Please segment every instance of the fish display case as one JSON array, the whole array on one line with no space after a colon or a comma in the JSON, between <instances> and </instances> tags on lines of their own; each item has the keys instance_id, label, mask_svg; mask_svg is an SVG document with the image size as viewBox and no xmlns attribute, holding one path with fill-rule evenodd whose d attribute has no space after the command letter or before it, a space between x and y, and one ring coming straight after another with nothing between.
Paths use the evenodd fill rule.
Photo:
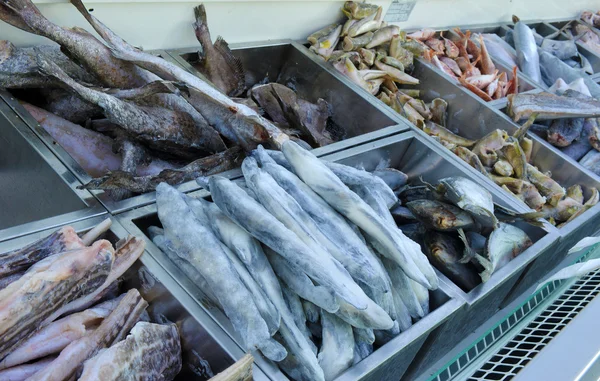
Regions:
<instances>
[{"instance_id":1,"label":"fish display case","mask_svg":"<svg viewBox=\"0 0 600 381\"><path fill-rule=\"evenodd\" d=\"M120 279L120 291L124 292L135 287L149 304L148 311L150 317L158 316L176 324L180 335L182 351L182 370L174 380L185 380L204 381L223 371L235 362L234 358L241 358L245 353L235 346L230 338L224 335L217 337L208 334L213 328L214 323L194 301L193 297L180 287L175 280L171 278L152 256L145 252L125 273ZM49 235L61 226L51 228L0 243L0 254L19 248ZM114 244L130 234L112 217L112 224L109 230L97 239L106 239ZM97 216L69 224L81 236L104 220L106 216ZM253 375L255 380L266 381L270 379L260 370L254 366Z\"/></svg>"},{"instance_id":2,"label":"fish display case","mask_svg":"<svg viewBox=\"0 0 600 381\"><path fill-rule=\"evenodd\" d=\"M519 228L523 229L533 241L533 245L508 263L493 273L489 280L466 292L456 286L461 297L466 303L443 323L430 332L423 346L414 359L404 377L410 380L432 365L458 342L497 311L503 301L516 284L529 264L545 257L547 253L555 250L559 237L558 231L548 224L542 228L524 224L518 224ZM421 137L414 132L408 132L355 147L345 151L323 157L323 159L354 166L359 165L367 170L373 170L381 160L389 161L390 167L398 169L407 174L409 179L418 183L421 178L426 182L436 184L440 179L451 176L463 176L481 184L491 193L496 203L510 209L518 207L514 201L505 199L497 190L479 181L475 173L456 162L456 158L446 150L439 150L437 145ZM438 274L444 282L453 282L443 275Z\"/></svg>"},{"instance_id":3,"label":"fish display case","mask_svg":"<svg viewBox=\"0 0 600 381\"><path fill-rule=\"evenodd\" d=\"M291 40L272 41L230 45L233 55L240 59L246 75L246 88L251 89L255 84L272 83L284 84L295 91L299 97L314 103L321 97L328 103L331 114L331 124L328 128L334 136L339 136L338 141L312 151L318 156L342 150L352 146L383 137L408 129L408 126L397 125L393 111L379 108L372 100L359 96L347 82L339 79L325 66L320 64L320 58L303 54ZM166 50L175 62L197 76L203 77L199 70L200 53L197 48Z\"/></svg>"},{"instance_id":4,"label":"fish display case","mask_svg":"<svg viewBox=\"0 0 600 381\"><path fill-rule=\"evenodd\" d=\"M442 281L439 289L430 293L430 313L403 332L384 345L375 350L372 354L337 377L335 381L399 379L413 360L429 333L458 311L465 304L454 285ZM150 226L161 226L157 213L157 206L153 204L118 215L119 222L133 235L146 237L147 245L147 250L181 286L186 290L214 321L213 328L209 333L215 337L227 336L233 338L235 344L230 342L223 345L233 345L238 349L241 345L241 339L235 331L227 318L221 310L207 302L202 290L184 274L182 270L175 264L157 247L150 240L147 233ZM276 364L257 354L254 362L273 380L287 380L286 376L279 369ZM210 200L210 192L203 190L190 192L191 196L204 198Z\"/></svg>"},{"instance_id":5,"label":"fish display case","mask_svg":"<svg viewBox=\"0 0 600 381\"><path fill-rule=\"evenodd\" d=\"M106 211L88 191L76 189L81 184L35 135L28 127L20 116L12 108L19 103L8 93L0 89L0 138L3 143L3 148L0 152L0 172L2 180L0 184L0 242L55 226L107 213Z\"/></svg>"}]
</instances>

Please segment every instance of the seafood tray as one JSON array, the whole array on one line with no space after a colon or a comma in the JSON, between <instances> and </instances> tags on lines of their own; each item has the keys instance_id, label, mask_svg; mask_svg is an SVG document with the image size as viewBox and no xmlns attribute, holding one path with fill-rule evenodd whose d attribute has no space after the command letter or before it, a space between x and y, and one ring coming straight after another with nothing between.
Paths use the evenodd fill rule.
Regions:
<instances>
[{"instance_id":1,"label":"seafood tray","mask_svg":"<svg viewBox=\"0 0 600 381\"><path fill-rule=\"evenodd\" d=\"M494 272L488 281L479 285L469 292L458 291L466 303L458 312L454 314L443 324L430 333L424 345L411 365L405 378L411 379L435 362L473 329L486 320L497 310L500 304L519 279L527 265L538 258L543 258L547 251L553 250L558 238L557 231L548 225L547 230L529 225L519 225L535 243L505 266ZM462 176L478 181L471 171L455 165L453 156L447 151L439 150L436 145L418 136L414 131L383 139L324 157L326 159L349 165L362 165L366 170L373 169L382 159L390 161L390 166L400 170L408 175L410 180L417 181L421 177L427 182L434 184L442 178L449 176ZM514 209L514 202L506 201L498 191L487 186L497 204ZM439 276L445 282L453 283L442 275Z\"/></svg>"},{"instance_id":2,"label":"seafood tray","mask_svg":"<svg viewBox=\"0 0 600 381\"><path fill-rule=\"evenodd\" d=\"M583 25L590 28L594 32L598 34L600 31L599 29L579 19L566 19L568 20L550 21L545 22L555 28L560 29L566 26L566 24L575 25ZM591 63L594 68L598 65L598 60L600 60L600 56L598 52L594 52L593 49L589 49L585 44L578 40L576 43L578 46L589 51L596 57L592 58L587 57ZM600 73L596 73L591 77L596 78L600 78ZM566 37L570 37L567 33L563 31L563 35Z\"/></svg>"},{"instance_id":3,"label":"seafood tray","mask_svg":"<svg viewBox=\"0 0 600 381\"><path fill-rule=\"evenodd\" d=\"M77 190L77 186L81 184L52 154L27 126L19 116L13 112L12 107L16 102L8 93L0 90L0 138L5 144L0 153L0 165L3 169L0 190L0 242L9 239L55 226L101 214L107 213L88 191Z\"/></svg>"},{"instance_id":4,"label":"seafood tray","mask_svg":"<svg viewBox=\"0 0 600 381\"><path fill-rule=\"evenodd\" d=\"M183 290L177 284L148 253L144 253L126 272L121 278L122 282L121 286L122 290L137 288L145 300L149 302L148 313L162 314L169 320L177 324L181 339L183 363L182 370L174 380L193 380L200 381L209 379L212 375L223 371L235 362L234 358L245 355L240 349L231 346L229 352L224 350L224 342L232 342L229 338L223 337L217 340L208 334L209 328L201 322L208 321L205 312L194 303L192 297ZM60 225L51 228L0 243L0 253L19 248L46 236L55 231ZM108 240L113 244L129 234L116 220L112 219L112 224L109 230L100 237ZM103 221L105 217L99 216L69 224L80 234L88 231ZM264 381L269 379L260 370L255 367L254 372L254 379Z\"/></svg>"},{"instance_id":5,"label":"seafood tray","mask_svg":"<svg viewBox=\"0 0 600 381\"><path fill-rule=\"evenodd\" d=\"M395 112L388 110L382 110L370 99L365 99L359 96L344 82L333 76L331 70L319 64L320 59L312 55L305 55L298 51L296 44L288 40L246 44L234 44L230 45L234 55L240 59L246 73L246 84L249 89L257 83L276 82L293 88L301 98L314 102L319 98L326 100L331 109L334 132L341 134L343 140L314 150L317 156L335 152L358 144L407 129L403 126L392 129L382 129L397 123L393 120ZM198 49L190 48L186 49L167 50L176 63L197 75L202 76L194 66L198 59Z\"/></svg>"},{"instance_id":6,"label":"seafood tray","mask_svg":"<svg viewBox=\"0 0 600 381\"><path fill-rule=\"evenodd\" d=\"M350 368L340 375L336 380L366 380L399 379L408 367L429 333L437 326L454 314L465 303L458 295L458 291L453 285L442 280L440 288L430 293L430 304L431 312L407 330L396 337L356 365ZM218 309L203 301L203 295L201 290L185 276L181 269L169 260L167 256L154 245L147 237L147 249L156 260L188 291L217 323L222 328L210 332L215 338L225 334L231 337L240 344L239 337L224 314ZM147 236L149 226L160 226L155 204L121 214L117 217L126 229L137 236ZM256 361L259 367L273 379L287 379L275 364L265 359L257 354ZM210 193L204 190L191 193L194 197L210 198ZM344 155L340 152L333 155Z\"/></svg>"},{"instance_id":7,"label":"seafood tray","mask_svg":"<svg viewBox=\"0 0 600 381\"><path fill-rule=\"evenodd\" d=\"M522 93L538 90L538 86L525 75L518 70L517 74L519 86L517 92ZM512 71L513 68L506 64L502 61L493 57L491 58L495 66L499 71L499 73L505 72L507 75L509 80L511 80L513 76ZM444 35L451 40L455 42L461 39L457 33L450 29L444 32ZM507 103L506 97L494 100L487 103L493 107L498 107L499 105L503 105ZM420 61L430 66L441 73L445 76L448 76L440 70L434 67L432 63L422 58L419 58ZM462 31L470 30L473 32L480 30L476 33L487 33L489 31L484 31L477 28L475 30L466 26ZM491 31L489 33L494 33L494 31L498 29L497 27L490 27ZM451 79L449 78L450 81L456 81ZM468 92L472 92L465 88ZM435 34L439 36L439 33Z\"/></svg>"}]
</instances>

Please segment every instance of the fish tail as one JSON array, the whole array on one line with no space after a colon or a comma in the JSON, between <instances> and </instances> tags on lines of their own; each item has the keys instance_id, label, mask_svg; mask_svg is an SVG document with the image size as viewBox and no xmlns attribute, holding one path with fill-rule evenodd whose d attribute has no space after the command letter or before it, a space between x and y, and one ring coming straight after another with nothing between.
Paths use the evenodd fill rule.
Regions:
<instances>
[{"instance_id":1,"label":"fish tail","mask_svg":"<svg viewBox=\"0 0 600 381\"><path fill-rule=\"evenodd\" d=\"M518 23L520 20L520 18L515 15L512 15L512 20L514 24Z\"/></svg>"},{"instance_id":2,"label":"fish tail","mask_svg":"<svg viewBox=\"0 0 600 381\"><path fill-rule=\"evenodd\" d=\"M245 88L245 73L242 62L239 58L234 56L227 42L220 36L218 36L214 44L215 49L220 53L231 70L232 73L236 79L237 84L236 89L233 90L234 95L240 94Z\"/></svg>"}]
</instances>

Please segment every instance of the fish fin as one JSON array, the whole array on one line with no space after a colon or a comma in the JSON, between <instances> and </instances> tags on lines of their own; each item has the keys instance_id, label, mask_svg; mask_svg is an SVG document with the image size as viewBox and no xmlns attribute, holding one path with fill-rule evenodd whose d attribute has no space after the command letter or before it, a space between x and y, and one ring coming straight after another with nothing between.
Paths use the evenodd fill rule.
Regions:
<instances>
[{"instance_id":1,"label":"fish fin","mask_svg":"<svg viewBox=\"0 0 600 381\"><path fill-rule=\"evenodd\" d=\"M475 258L479 264L480 263L484 268L484 269L485 270L480 273L479 274L482 280L482 282L487 282L491 276L494 270L492 263L486 258L476 253L475 254Z\"/></svg>"},{"instance_id":2,"label":"fish fin","mask_svg":"<svg viewBox=\"0 0 600 381\"><path fill-rule=\"evenodd\" d=\"M194 13L196 21L197 22L205 24L207 23L207 17L205 8L204 4L201 4L195 7L194 8Z\"/></svg>"},{"instance_id":3,"label":"fish fin","mask_svg":"<svg viewBox=\"0 0 600 381\"><path fill-rule=\"evenodd\" d=\"M0 2L0 18L5 22L15 27L27 32L35 34L36 32L32 28L28 26L26 21L20 15L18 10L11 6L10 2Z\"/></svg>"},{"instance_id":4,"label":"fish fin","mask_svg":"<svg viewBox=\"0 0 600 381\"><path fill-rule=\"evenodd\" d=\"M464 243L465 247L464 251L463 256L459 261L461 263L466 264L464 263L468 263L474 258L475 258L476 253L472 250L470 246L464 230L461 228L462 229L458 229L458 235L461 241Z\"/></svg>"},{"instance_id":5,"label":"fish fin","mask_svg":"<svg viewBox=\"0 0 600 381\"><path fill-rule=\"evenodd\" d=\"M236 79L237 84L237 88L232 93L238 94L242 93L245 88L245 73L242 62L239 58L234 56L227 42L220 36L218 36L214 44L214 48L218 51L225 60L227 64L230 68Z\"/></svg>"}]
</instances>

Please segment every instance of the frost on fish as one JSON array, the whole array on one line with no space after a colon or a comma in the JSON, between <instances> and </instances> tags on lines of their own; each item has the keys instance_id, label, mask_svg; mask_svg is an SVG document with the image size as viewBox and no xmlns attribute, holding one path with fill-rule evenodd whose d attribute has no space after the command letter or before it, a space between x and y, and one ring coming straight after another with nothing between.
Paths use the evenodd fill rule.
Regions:
<instances>
[{"instance_id":1,"label":"frost on fish","mask_svg":"<svg viewBox=\"0 0 600 381\"><path fill-rule=\"evenodd\" d=\"M361 361L372 353L373 353L373 344L375 341L375 335L373 331L374 330L366 329L353 328L355 346L354 351L354 358L353 365L354 365Z\"/></svg>"},{"instance_id":2,"label":"frost on fish","mask_svg":"<svg viewBox=\"0 0 600 381\"><path fill-rule=\"evenodd\" d=\"M302 300L303 309L308 322L314 323L318 322L320 317L320 311L318 306L311 302L306 300Z\"/></svg>"},{"instance_id":3,"label":"frost on fish","mask_svg":"<svg viewBox=\"0 0 600 381\"><path fill-rule=\"evenodd\" d=\"M334 294L328 289L319 285L315 285L307 275L284 258L267 247L265 251L275 272L290 289L301 297L332 313L337 312L340 308L339 303Z\"/></svg>"},{"instance_id":4,"label":"frost on fish","mask_svg":"<svg viewBox=\"0 0 600 381\"><path fill-rule=\"evenodd\" d=\"M322 329L322 344L318 355L319 363L323 369L327 381L334 379L353 364L354 354L354 337L352 327L334 315L330 314L323 310L321 315Z\"/></svg>"},{"instance_id":5,"label":"frost on fish","mask_svg":"<svg viewBox=\"0 0 600 381\"><path fill-rule=\"evenodd\" d=\"M505 265L533 244L531 240L525 232L519 228L509 224L502 223L489 235L486 251L486 256L490 263L483 264L486 269L480 275L484 282L488 280L492 273Z\"/></svg>"},{"instance_id":6,"label":"frost on fish","mask_svg":"<svg viewBox=\"0 0 600 381\"><path fill-rule=\"evenodd\" d=\"M157 197L158 215L164 227L166 238L179 240L180 245L176 253L192 264L208 282L228 318L236 330L242 337L247 348L252 349L262 349L266 346L270 346L270 335L266 324L254 302L252 296L233 267L227 255L222 249L222 245L210 230L198 221L185 201L184 196L174 188L164 183L157 186ZM274 360L280 360L286 355L282 347Z\"/></svg>"},{"instance_id":7,"label":"frost on fish","mask_svg":"<svg viewBox=\"0 0 600 381\"><path fill-rule=\"evenodd\" d=\"M302 302L298 296L298 295L288 288L287 286L283 285L282 288L284 298L289 309L298 328L302 333L313 350L316 356L317 352L317 349L312 340L312 335L308 329L306 323L306 316L303 309Z\"/></svg>"},{"instance_id":8,"label":"frost on fish","mask_svg":"<svg viewBox=\"0 0 600 381\"><path fill-rule=\"evenodd\" d=\"M322 234L317 236L321 238L321 242L329 251L346 269L355 281L360 281L380 292L388 291L390 286L382 276L382 270L373 259L365 244L342 216L330 207L326 202L295 175L276 163L261 146L254 152L260 162L263 170L270 174L273 178L289 195L293 197L296 201L315 223Z\"/></svg>"},{"instance_id":9,"label":"frost on fish","mask_svg":"<svg viewBox=\"0 0 600 381\"><path fill-rule=\"evenodd\" d=\"M420 318L426 315L422 308L420 302L411 285L411 281L397 264L387 259L383 258L382 260L391 278L394 290L400 296L412 318Z\"/></svg>"},{"instance_id":10,"label":"frost on fish","mask_svg":"<svg viewBox=\"0 0 600 381\"><path fill-rule=\"evenodd\" d=\"M282 145L283 153L292 166L297 175L311 188L340 213L357 225L369 235L371 239L380 244L384 255L396 261L404 269L408 276L431 289L437 288L438 280L433 269L429 264L422 253L418 244L405 237L397 227L387 224L358 196L353 192L323 163L313 155L292 142L287 142Z\"/></svg>"},{"instance_id":11,"label":"frost on fish","mask_svg":"<svg viewBox=\"0 0 600 381\"><path fill-rule=\"evenodd\" d=\"M182 366L181 349L179 334L177 328L174 324L163 325L143 322L139 322L131 330L130 334L122 341L100 352L94 357L84 363L83 371L79 379L83 381L88 380L120 380L128 378L134 373L136 378L152 380L157 379L168 381L173 380L180 371Z\"/></svg>"}]
</instances>

